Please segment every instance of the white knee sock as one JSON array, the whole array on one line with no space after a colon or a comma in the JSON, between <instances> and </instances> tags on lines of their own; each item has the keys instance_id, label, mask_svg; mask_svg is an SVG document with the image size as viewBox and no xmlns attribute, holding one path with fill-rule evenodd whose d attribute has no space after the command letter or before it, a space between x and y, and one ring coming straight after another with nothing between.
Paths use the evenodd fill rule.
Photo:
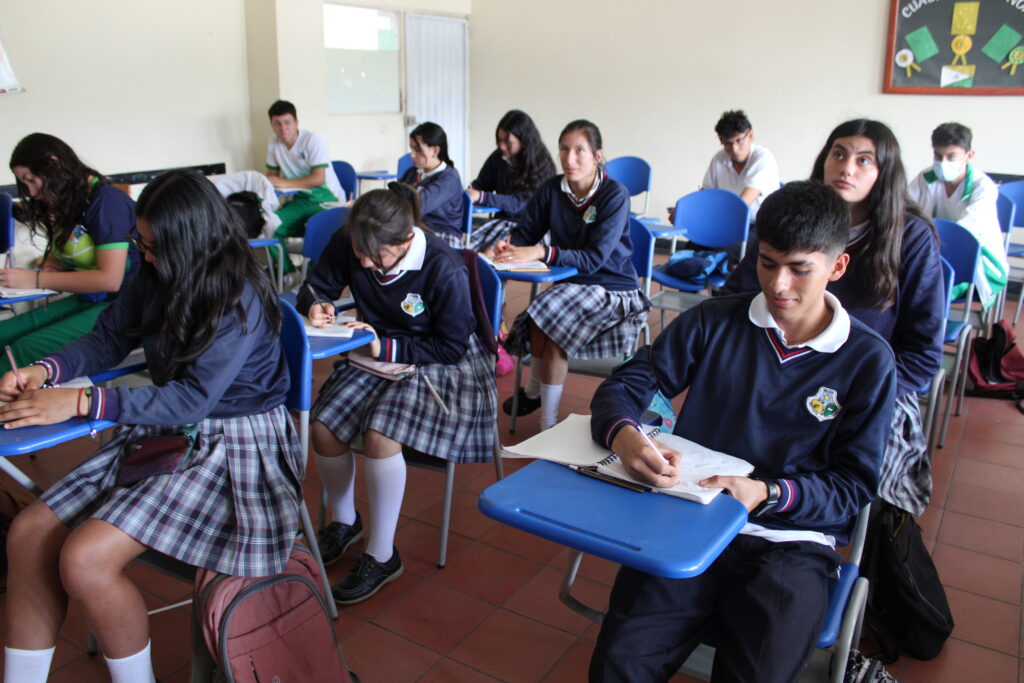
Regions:
<instances>
[{"instance_id":1,"label":"white knee sock","mask_svg":"<svg viewBox=\"0 0 1024 683\"><path fill-rule=\"evenodd\" d=\"M536 399L541 394L541 371L542 359L537 356L531 356L531 368L530 375L525 388L525 392L526 396L532 399Z\"/></svg>"},{"instance_id":2,"label":"white knee sock","mask_svg":"<svg viewBox=\"0 0 1024 683\"><path fill-rule=\"evenodd\" d=\"M400 452L392 456L379 459L364 457L364 461L368 500L371 517L366 552L381 562L389 561L393 553L394 539L401 508L406 480L406 464Z\"/></svg>"},{"instance_id":3,"label":"white knee sock","mask_svg":"<svg viewBox=\"0 0 1024 683\"><path fill-rule=\"evenodd\" d=\"M123 658L111 659L104 656L113 683L155 683L155 678L152 668L150 642L149 641L141 651Z\"/></svg>"},{"instance_id":4,"label":"white knee sock","mask_svg":"<svg viewBox=\"0 0 1024 683\"><path fill-rule=\"evenodd\" d=\"M334 457L315 455L317 465L327 493L329 510L332 520L344 524L354 524L356 517L354 500L355 460L350 450L340 456Z\"/></svg>"},{"instance_id":5,"label":"white knee sock","mask_svg":"<svg viewBox=\"0 0 1024 683\"><path fill-rule=\"evenodd\" d=\"M4 670L4 683L46 683L55 647L39 650L26 650L4 647L4 654L5 665Z\"/></svg>"},{"instance_id":6,"label":"white knee sock","mask_svg":"<svg viewBox=\"0 0 1024 683\"><path fill-rule=\"evenodd\" d=\"M551 428L558 422L558 411L563 385L555 385L541 384L540 394L541 402L540 429L545 430Z\"/></svg>"}]
</instances>

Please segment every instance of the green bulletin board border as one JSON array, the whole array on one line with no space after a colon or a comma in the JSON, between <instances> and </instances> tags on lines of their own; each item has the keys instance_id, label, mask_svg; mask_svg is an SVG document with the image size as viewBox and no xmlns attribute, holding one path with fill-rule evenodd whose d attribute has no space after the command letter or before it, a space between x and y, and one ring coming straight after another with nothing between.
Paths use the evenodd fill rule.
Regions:
<instances>
[{"instance_id":1,"label":"green bulletin board border","mask_svg":"<svg viewBox=\"0 0 1024 683\"><path fill-rule=\"evenodd\" d=\"M894 86L892 80L895 55L900 4L906 0L890 0L891 4L890 10L887 49L884 60L883 83L883 92L887 94L894 94L982 96L1024 95L1024 87L959 87L955 88L932 86Z\"/></svg>"}]
</instances>

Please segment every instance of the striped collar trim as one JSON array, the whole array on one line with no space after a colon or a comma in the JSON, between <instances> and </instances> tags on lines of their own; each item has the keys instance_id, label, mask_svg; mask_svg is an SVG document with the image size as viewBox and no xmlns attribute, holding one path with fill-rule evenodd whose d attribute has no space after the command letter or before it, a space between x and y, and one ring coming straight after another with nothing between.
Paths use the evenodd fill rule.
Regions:
<instances>
[{"instance_id":1,"label":"striped collar trim","mask_svg":"<svg viewBox=\"0 0 1024 683\"><path fill-rule=\"evenodd\" d=\"M851 324L849 315L838 300L832 293L824 291L825 302L833 312L832 319L827 327L817 336L798 347L789 346L786 342L781 330L768 310L764 294L760 293L752 300L748 312L748 318L754 325L776 333L769 335L783 362L796 356L795 352L805 348L826 353L836 352L849 338Z\"/></svg>"},{"instance_id":2,"label":"striped collar trim","mask_svg":"<svg viewBox=\"0 0 1024 683\"><path fill-rule=\"evenodd\" d=\"M426 247L426 236L419 227L412 227L413 238L408 251L405 256L386 273L376 269L371 271L378 283L386 285L392 283L408 271L421 270L424 262Z\"/></svg>"},{"instance_id":3,"label":"striped collar trim","mask_svg":"<svg viewBox=\"0 0 1024 683\"><path fill-rule=\"evenodd\" d=\"M601 185L605 177L604 170L599 167L596 174L595 179L590 189L585 197L578 199L572 191L564 174L562 176L560 186L562 192L573 205L579 210L584 209L593 199Z\"/></svg>"}]
</instances>

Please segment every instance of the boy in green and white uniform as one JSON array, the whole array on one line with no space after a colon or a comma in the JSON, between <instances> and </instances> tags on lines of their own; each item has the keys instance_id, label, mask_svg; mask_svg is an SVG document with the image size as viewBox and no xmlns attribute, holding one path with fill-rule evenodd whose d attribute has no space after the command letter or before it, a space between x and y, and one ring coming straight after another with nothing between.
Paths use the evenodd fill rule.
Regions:
<instances>
[{"instance_id":1,"label":"boy in green and white uniform","mask_svg":"<svg viewBox=\"0 0 1024 683\"><path fill-rule=\"evenodd\" d=\"M932 167L923 171L909 184L909 196L919 205L926 216L954 221L966 228L979 240L982 251L974 281L981 302L986 309L990 307L1001 290L1006 286L1009 269L1003 235L1000 229L996 205L999 190L993 180L973 165L972 134L970 129L958 123L943 123L932 132L934 162ZM968 283L957 283L954 294L959 296L966 292Z\"/></svg>"}]
</instances>

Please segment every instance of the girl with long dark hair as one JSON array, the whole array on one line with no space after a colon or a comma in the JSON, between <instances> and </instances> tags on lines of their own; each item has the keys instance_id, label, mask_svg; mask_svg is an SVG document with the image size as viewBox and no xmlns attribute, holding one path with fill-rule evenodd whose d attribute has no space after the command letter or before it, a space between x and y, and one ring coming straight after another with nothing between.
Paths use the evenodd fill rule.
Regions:
<instances>
[{"instance_id":1,"label":"girl with long dark hair","mask_svg":"<svg viewBox=\"0 0 1024 683\"><path fill-rule=\"evenodd\" d=\"M827 287L850 313L888 340L895 354L897 373L897 402L889 441L883 464L879 497L916 515L924 511L931 493L931 469L916 394L928 385L941 364L944 302L937 233L908 198L906 178L898 141L885 123L858 118L841 124L831 132L814 163L810 179L831 186L846 200L851 212L851 234L847 250L852 260L845 276ZM744 261L726 284L726 294L757 289L756 268L759 248L756 243L749 246Z\"/></svg>"},{"instance_id":2,"label":"girl with long dark hair","mask_svg":"<svg viewBox=\"0 0 1024 683\"><path fill-rule=\"evenodd\" d=\"M125 567L148 547L194 566L238 576L266 576L283 571L299 522L300 487L306 462L284 403L289 386L288 368L278 336L281 322L279 303L265 271L255 260L237 219L212 184L201 176L170 171L151 181L138 200L138 246L146 261L121 297L100 317L92 333L36 363L0 378L0 417L6 428L55 423L74 417L114 420L122 424L108 444L56 483L15 519L8 535L5 672L19 672L19 681L44 681L69 599L78 601L99 640L114 681L153 681L144 597L124 573ZM114 366L141 342L154 386L80 389L42 388ZM126 458L162 435L190 444L180 462L165 462L159 473L137 471Z\"/></svg>"},{"instance_id":3,"label":"girl with long dark hair","mask_svg":"<svg viewBox=\"0 0 1024 683\"><path fill-rule=\"evenodd\" d=\"M415 188L418 192L424 227L428 228L456 250L464 247L463 191L460 177L449 155L446 133L437 123L426 122L416 127L410 134L410 153L413 165L399 181Z\"/></svg>"},{"instance_id":4,"label":"girl with long dark hair","mask_svg":"<svg viewBox=\"0 0 1024 683\"><path fill-rule=\"evenodd\" d=\"M437 237L414 225L415 207L399 191L377 190L358 197L344 227L334 235L299 294L298 305L316 327L330 323L334 306L316 302L336 300L347 285L365 321L348 325L375 333L367 353L351 352L348 363L339 367L324 385L313 409L312 444L333 520L321 534L320 545L325 564L338 561L349 545L364 536L363 523L354 506L355 459L351 444L361 436L370 520L367 548L349 574L333 587L334 600L343 605L364 601L404 571L394 539L405 487L406 471L401 447L456 462L481 462L492 458L497 399L492 365L476 336L467 268L462 258ZM391 370L377 362L408 365L406 375L383 377Z\"/></svg>"},{"instance_id":5,"label":"girl with long dark hair","mask_svg":"<svg viewBox=\"0 0 1024 683\"><path fill-rule=\"evenodd\" d=\"M137 266L138 254L131 250L126 236L134 227L134 204L129 196L111 185L99 172L83 163L69 145L53 135L34 133L22 139L11 153L10 167L16 179L20 198L20 220L46 239L45 251L38 270L19 268L0 269L0 286L17 289L44 288L76 294L49 303L0 323L0 345L11 344L18 363L35 361L89 332L100 314L118 294L127 280L127 273ZM5 356L0 361L0 373L11 368Z\"/></svg>"},{"instance_id":6,"label":"girl with long dark hair","mask_svg":"<svg viewBox=\"0 0 1024 683\"><path fill-rule=\"evenodd\" d=\"M632 247L629 231L629 191L604 173L603 164L604 153L599 128L587 120L569 122L559 136L559 158L564 173L545 182L530 200L521 219L508 240L495 245L494 261L510 263L541 260L551 265L576 267L579 274L550 286L515 319L505 345L512 354L532 354L530 378L525 388L518 388L517 414L522 415L541 409L541 430L557 424L561 393L568 370L568 357L601 358L623 354L633 348L651 305L638 288L637 274L632 264ZM514 401L511 397L502 404L505 412L511 415ZM546 234L550 234L550 247L539 244Z\"/></svg>"},{"instance_id":7,"label":"girl with long dark hair","mask_svg":"<svg viewBox=\"0 0 1024 683\"><path fill-rule=\"evenodd\" d=\"M475 204L498 208L497 215L472 232L470 248L479 251L487 251L499 239L508 235L522 215L527 203L542 183L555 175L554 163L532 119L521 110L510 110L499 121L495 135L497 149L485 161L477 177L466 190Z\"/></svg>"}]
</instances>

